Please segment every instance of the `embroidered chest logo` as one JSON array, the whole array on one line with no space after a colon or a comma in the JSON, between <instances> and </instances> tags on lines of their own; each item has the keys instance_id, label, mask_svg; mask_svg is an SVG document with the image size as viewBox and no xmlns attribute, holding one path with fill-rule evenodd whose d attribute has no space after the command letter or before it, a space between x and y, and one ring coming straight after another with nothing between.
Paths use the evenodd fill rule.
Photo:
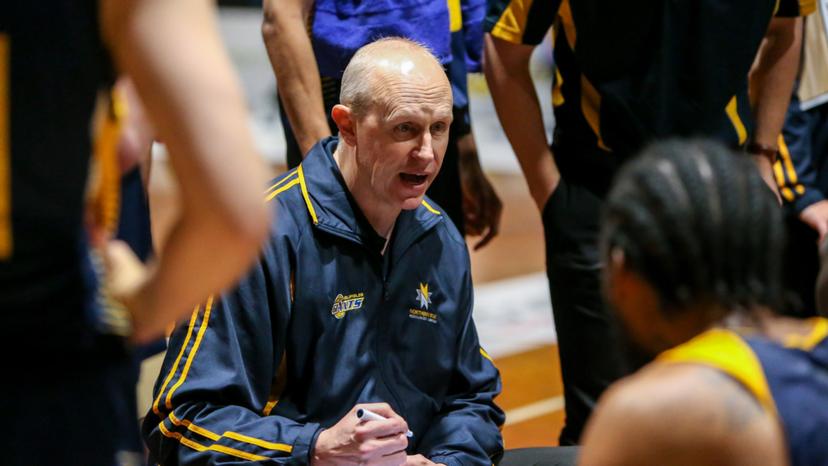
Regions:
<instances>
[{"instance_id":1,"label":"embroidered chest logo","mask_svg":"<svg viewBox=\"0 0 828 466\"><path fill-rule=\"evenodd\" d=\"M365 299L363 292L356 293L347 295L338 294L332 306L331 313L336 319L342 319L348 312L360 309L363 305Z\"/></svg>"},{"instance_id":2,"label":"embroidered chest logo","mask_svg":"<svg viewBox=\"0 0 828 466\"><path fill-rule=\"evenodd\" d=\"M416 290L416 299L419 309L413 308L409 308L409 317L413 319L421 320L433 323L437 323L437 313L429 312L429 308L432 303L431 299L432 293L430 292L428 283L420 283L418 288Z\"/></svg>"}]
</instances>

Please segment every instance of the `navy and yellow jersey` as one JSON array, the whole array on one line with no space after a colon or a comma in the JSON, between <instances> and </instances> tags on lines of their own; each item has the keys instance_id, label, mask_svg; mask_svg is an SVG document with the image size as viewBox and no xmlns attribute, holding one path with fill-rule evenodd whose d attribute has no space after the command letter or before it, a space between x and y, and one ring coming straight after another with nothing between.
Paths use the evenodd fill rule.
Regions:
<instances>
[{"instance_id":1,"label":"navy and yellow jersey","mask_svg":"<svg viewBox=\"0 0 828 466\"><path fill-rule=\"evenodd\" d=\"M712 136L734 147L746 143L752 130L748 94L748 72L773 15L808 14L815 8L814 0L750 0L671 2L640 0L633 2L607 2L591 0L495 0L490 3L484 28L495 37L515 44L538 45L552 26L556 69L552 93L556 119L555 144L576 153L593 152L599 157L610 151L624 159L652 139L667 136Z\"/></svg>"},{"instance_id":2,"label":"navy and yellow jersey","mask_svg":"<svg viewBox=\"0 0 828 466\"><path fill-rule=\"evenodd\" d=\"M706 332L684 344L663 353L656 359L657 364L691 363L705 365L726 373L739 383L759 402L762 407L780 420L786 439L791 466L828 466L828 443L826 437L828 430L828 318L811 318L811 332L806 335L790 335L782 345L758 335L744 336L728 330L714 329Z\"/></svg>"},{"instance_id":3,"label":"navy and yellow jersey","mask_svg":"<svg viewBox=\"0 0 828 466\"><path fill-rule=\"evenodd\" d=\"M428 198L416 209L402 212L395 223L394 234L384 254L385 242L372 228L351 197L332 156L337 140L331 137L315 145L299 167L276 180L265 195L274 204L274 227L258 262L235 289L205 303L171 336L169 349L154 390L154 401L142 427L153 460L165 465L236 464L257 461L268 464L306 464L319 432L339 421L356 403L386 402L407 421L414 434L407 449L449 466L489 466L503 448L499 429L505 417L493 400L502 388L498 371L479 343L472 317L472 288L469 259L464 239Z\"/></svg>"},{"instance_id":4,"label":"navy and yellow jersey","mask_svg":"<svg viewBox=\"0 0 828 466\"><path fill-rule=\"evenodd\" d=\"M0 334L1 344L14 346L17 354L50 353L58 347L62 353L78 351L91 344L95 336L91 324L98 314L95 294L96 282L94 268L90 260L84 227L84 209L92 143L92 118L100 90L111 82L111 67L99 34L97 0L55 0L32 2L3 2L0 18L0 307L4 321Z\"/></svg>"}]
</instances>

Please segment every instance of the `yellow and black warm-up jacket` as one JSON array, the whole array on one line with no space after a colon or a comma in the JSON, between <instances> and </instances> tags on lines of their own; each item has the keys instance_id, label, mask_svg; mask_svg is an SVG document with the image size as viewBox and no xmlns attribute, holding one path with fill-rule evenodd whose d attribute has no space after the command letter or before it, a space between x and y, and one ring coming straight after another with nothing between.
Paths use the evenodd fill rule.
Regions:
<instances>
[{"instance_id":1,"label":"yellow and black warm-up jacket","mask_svg":"<svg viewBox=\"0 0 828 466\"><path fill-rule=\"evenodd\" d=\"M142 427L153 459L163 465L239 464L254 461L264 464L306 464L320 430L334 425L358 403L387 401L414 433L407 451L450 466L489 466L503 450L500 428L505 416L493 401L502 388L498 371L479 343L472 317L472 288L468 253L462 236L427 198L418 208L400 213L387 252L381 254L385 241L374 232L352 200L332 156L336 137L318 142L298 168L277 179L267 193L275 208L274 228L258 263L234 290L208 302L194 312L190 321L175 331L155 389L155 399Z\"/></svg>"},{"instance_id":2,"label":"yellow and black warm-up jacket","mask_svg":"<svg viewBox=\"0 0 828 466\"><path fill-rule=\"evenodd\" d=\"M698 0L682 2L643 0L618 2L595 0L491 0L484 28L495 37L514 44L538 45L552 25L556 68L552 96L556 120L555 144L575 158L587 151L607 158L609 151L621 159L634 153L650 140L668 136L712 136L735 148L749 140L752 126L748 97L748 72L773 15L792 16L808 14L814 10L814 0Z\"/></svg>"}]
</instances>

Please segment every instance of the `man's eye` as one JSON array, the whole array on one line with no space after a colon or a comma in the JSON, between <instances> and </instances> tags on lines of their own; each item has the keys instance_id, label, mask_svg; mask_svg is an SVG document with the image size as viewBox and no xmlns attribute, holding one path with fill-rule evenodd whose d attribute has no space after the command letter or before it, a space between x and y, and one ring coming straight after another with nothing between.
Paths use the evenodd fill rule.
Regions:
<instances>
[{"instance_id":1,"label":"man's eye","mask_svg":"<svg viewBox=\"0 0 828 466\"><path fill-rule=\"evenodd\" d=\"M440 122L432 125L431 130L432 128L432 132L437 133L437 134L442 133L447 129L447 125L444 123Z\"/></svg>"},{"instance_id":2,"label":"man's eye","mask_svg":"<svg viewBox=\"0 0 828 466\"><path fill-rule=\"evenodd\" d=\"M399 132L402 133L408 133L412 131L413 129L412 125L411 125L407 123L403 123L398 125L397 125L395 129Z\"/></svg>"}]
</instances>

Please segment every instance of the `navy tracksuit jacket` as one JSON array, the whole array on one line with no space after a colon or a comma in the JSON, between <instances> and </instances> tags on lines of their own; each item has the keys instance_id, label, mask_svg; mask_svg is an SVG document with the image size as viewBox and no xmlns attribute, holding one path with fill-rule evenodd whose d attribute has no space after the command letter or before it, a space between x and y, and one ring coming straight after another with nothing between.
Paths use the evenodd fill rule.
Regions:
<instances>
[{"instance_id":1,"label":"navy tracksuit jacket","mask_svg":"<svg viewBox=\"0 0 828 466\"><path fill-rule=\"evenodd\" d=\"M499 373L479 343L472 317L472 286L468 254L463 238L427 199L415 210L400 213L389 248L382 256L383 239L376 234L351 198L332 156L337 138L329 138L316 145L301 166L276 180L267 193L276 213L270 239L258 263L236 289L197 308L189 322L176 330L155 388L155 401L142 427L154 461L164 464L307 464L319 431L335 424L357 403L386 402L407 421L415 436L409 440L408 454L421 454L446 465L489 465L503 450L500 428L505 416L492 400L502 390Z\"/></svg>"}]
</instances>

